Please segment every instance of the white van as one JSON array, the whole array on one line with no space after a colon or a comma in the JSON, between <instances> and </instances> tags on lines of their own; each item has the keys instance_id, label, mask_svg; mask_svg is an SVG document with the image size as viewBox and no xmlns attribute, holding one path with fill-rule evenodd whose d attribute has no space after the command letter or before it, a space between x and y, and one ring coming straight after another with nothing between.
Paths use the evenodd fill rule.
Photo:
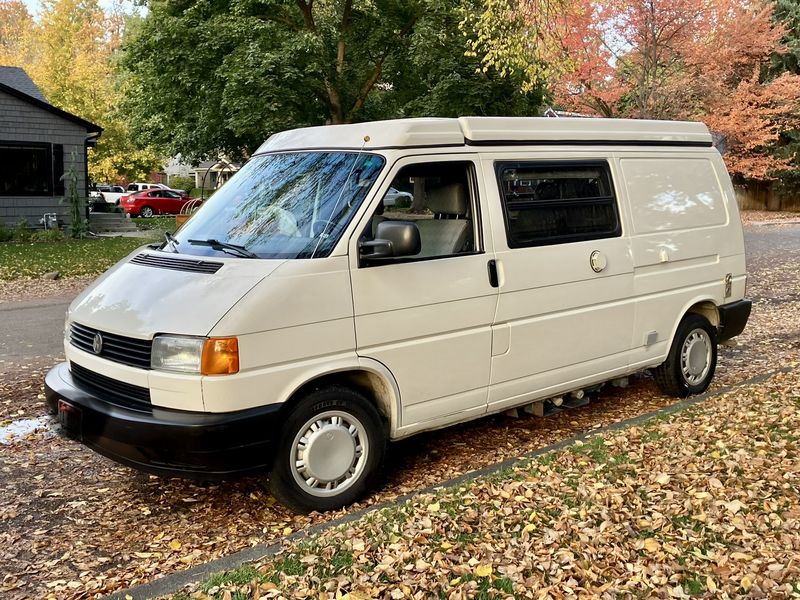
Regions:
<instances>
[{"instance_id":1,"label":"white van","mask_svg":"<svg viewBox=\"0 0 800 600\"><path fill-rule=\"evenodd\" d=\"M705 126L695 123L598 119L464 118L403 120L301 129L273 135L237 174L167 243L134 251L81 294L68 309L65 339L66 361L46 376L47 399L69 434L115 461L152 473L209 479L247 473L268 473L274 495L299 510L326 510L348 504L365 494L380 467L386 442L584 389L651 367L662 390L679 397L704 391L714 375L718 343L742 332L749 315L742 230L730 178ZM384 206L384 197L401 190L413 201L411 210Z\"/></svg>"}]
</instances>

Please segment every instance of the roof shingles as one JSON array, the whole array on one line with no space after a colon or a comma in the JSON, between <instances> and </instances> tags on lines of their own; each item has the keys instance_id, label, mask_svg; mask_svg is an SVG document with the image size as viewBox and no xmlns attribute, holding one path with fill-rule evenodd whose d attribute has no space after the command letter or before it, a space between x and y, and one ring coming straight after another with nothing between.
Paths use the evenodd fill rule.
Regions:
<instances>
[{"instance_id":1,"label":"roof shingles","mask_svg":"<svg viewBox=\"0 0 800 600\"><path fill-rule=\"evenodd\" d=\"M0 83L17 90L27 95L37 99L43 102L48 102L44 95L28 75L22 68L18 67L0 66Z\"/></svg>"}]
</instances>

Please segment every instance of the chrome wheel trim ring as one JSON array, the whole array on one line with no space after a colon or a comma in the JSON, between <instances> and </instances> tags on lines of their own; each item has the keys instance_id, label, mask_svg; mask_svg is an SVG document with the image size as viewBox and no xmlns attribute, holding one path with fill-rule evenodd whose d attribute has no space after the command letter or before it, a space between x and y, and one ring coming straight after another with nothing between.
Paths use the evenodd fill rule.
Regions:
<instances>
[{"instance_id":1,"label":"chrome wheel trim ring","mask_svg":"<svg viewBox=\"0 0 800 600\"><path fill-rule=\"evenodd\" d=\"M707 331L701 328L696 328L687 335L681 348L680 361L680 365L683 378L690 385L697 385L703 381L707 376L711 368L712 352L713 348L711 339Z\"/></svg>"},{"instance_id":2,"label":"chrome wheel trim ring","mask_svg":"<svg viewBox=\"0 0 800 600\"><path fill-rule=\"evenodd\" d=\"M370 450L366 429L359 419L347 412L336 410L330 410L318 414L308 420L299 430L292 443L289 459L289 468L294 480L303 491L315 497L332 497L342 493L356 483L364 473Z\"/></svg>"}]
</instances>

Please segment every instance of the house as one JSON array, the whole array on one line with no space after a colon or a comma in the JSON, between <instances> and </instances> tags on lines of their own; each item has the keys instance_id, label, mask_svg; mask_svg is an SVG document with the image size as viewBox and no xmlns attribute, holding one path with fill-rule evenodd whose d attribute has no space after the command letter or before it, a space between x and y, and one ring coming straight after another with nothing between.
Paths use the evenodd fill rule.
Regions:
<instances>
[{"instance_id":1,"label":"house","mask_svg":"<svg viewBox=\"0 0 800 600\"><path fill-rule=\"evenodd\" d=\"M10 227L24 217L32 228L38 226L46 213L57 213L59 220L68 223L68 206L64 202L65 184L61 177L73 167L77 175L79 195L88 198L87 149L95 145L102 132L102 128L50 104L24 70L20 68L0 66L0 222Z\"/></svg>"},{"instance_id":2,"label":"house","mask_svg":"<svg viewBox=\"0 0 800 600\"><path fill-rule=\"evenodd\" d=\"M232 177L242 166L240 163L230 161L225 158L220 158L216 160L203 161L194 169L195 185L197 188L216 189L220 187Z\"/></svg>"}]
</instances>

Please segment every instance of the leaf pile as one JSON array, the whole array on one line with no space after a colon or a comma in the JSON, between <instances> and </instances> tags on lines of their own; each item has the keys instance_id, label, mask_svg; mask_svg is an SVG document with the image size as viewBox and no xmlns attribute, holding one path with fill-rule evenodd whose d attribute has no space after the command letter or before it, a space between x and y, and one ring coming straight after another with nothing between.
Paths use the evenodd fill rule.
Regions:
<instances>
[{"instance_id":1,"label":"leaf pile","mask_svg":"<svg viewBox=\"0 0 800 600\"><path fill-rule=\"evenodd\" d=\"M555 598L588 595L601 598L632 597L688 598L692 596L767 597L800 595L800 402L800 372L774 375L765 385L748 386L666 419L657 419L547 455L508 472L432 495L421 495L402 506L389 508L300 543L287 544L274 559L211 579L192 598L228 598L237 593L246 598Z\"/></svg>"}]
</instances>

